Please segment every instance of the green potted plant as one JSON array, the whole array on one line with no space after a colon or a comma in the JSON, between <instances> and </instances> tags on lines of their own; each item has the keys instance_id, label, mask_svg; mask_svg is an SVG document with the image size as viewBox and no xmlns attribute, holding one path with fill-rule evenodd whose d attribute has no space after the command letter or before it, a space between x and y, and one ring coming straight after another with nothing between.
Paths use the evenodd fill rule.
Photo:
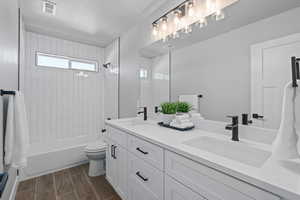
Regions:
<instances>
[{"instance_id":1,"label":"green potted plant","mask_svg":"<svg viewBox=\"0 0 300 200\"><path fill-rule=\"evenodd\" d=\"M177 113L189 113L187 112L191 111L192 107L192 105L187 102L177 102Z\"/></svg>"},{"instance_id":2,"label":"green potted plant","mask_svg":"<svg viewBox=\"0 0 300 200\"><path fill-rule=\"evenodd\" d=\"M169 125L173 119L177 111L177 104L175 103L167 102L160 104L161 110L163 123Z\"/></svg>"}]
</instances>

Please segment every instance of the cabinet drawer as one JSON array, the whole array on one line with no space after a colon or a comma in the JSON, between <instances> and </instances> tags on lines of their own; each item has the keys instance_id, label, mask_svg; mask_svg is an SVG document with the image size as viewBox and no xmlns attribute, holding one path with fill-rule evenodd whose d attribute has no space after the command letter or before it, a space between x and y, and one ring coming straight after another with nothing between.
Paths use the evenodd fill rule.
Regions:
<instances>
[{"instance_id":1,"label":"cabinet drawer","mask_svg":"<svg viewBox=\"0 0 300 200\"><path fill-rule=\"evenodd\" d=\"M145 161L161 170L165 169L164 168L164 153L163 149L157 146L145 141L130 135L128 135L128 150L130 151L137 156Z\"/></svg>"},{"instance_id":2,"label":"cabinet drawer","mask_svg":"<svg viewBox=\"0 0 300 200\"><path fill-rule=\"evenodd\" d=\"M165 175L165 200L207 200L183 185L167 175Z\"/></svg>"},{"instance_id":3,"label":"cabinet drawer","mask_svg":"<svg viewBox=\"0 0 300 200\"><path fill-rule=\"evenodd\" d=\"M243 200L277 200L281 199L277 196L255 187L225 174L212 169L186 158L172 152L166 151L165 158L165 167L166 173L177 180L190 188L194 191L200 194L209 200L230 200L234 199Z\"/></svg>"},{"instance_id":4,"label":"cabinet drawer","mask_svg":"<svg viewBox=\"0 0 300 200\"><path fill-rule=\"evenodd\" d=\"M106 137L113 141L114 142L126 148L127 148L127 133L121 131L121 130L108 126L107 130L107 134L104 136Z\"/></svg>"},{"instance_id":5,"label":"cabinet drawer","mask_svg":"<svg viewBox=\"0 0 300 200\"><path fill-rule=\"evenodd\" d=\"M148 195L153 196L154 199L162 200L163 198L163 190L164 186L163 182L164 178L163 176L163 172L150 165L133 154L128 152L128 168L129 188L129 199L131 199L130 196L134 195L135 193L134 191L136 187L141 188L149 193Z\"/></svg>"}]
</instances>

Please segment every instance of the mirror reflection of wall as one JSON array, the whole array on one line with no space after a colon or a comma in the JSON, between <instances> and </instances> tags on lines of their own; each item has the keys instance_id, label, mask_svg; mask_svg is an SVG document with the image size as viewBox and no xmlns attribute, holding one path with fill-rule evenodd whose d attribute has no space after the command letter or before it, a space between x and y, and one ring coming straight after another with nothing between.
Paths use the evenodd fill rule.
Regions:
<instances>
[{"instance_id":1,"label":"mirror reflection of wall","mask_svg":"<svg viewBox=\"0 0 300 200\"><path fill-rule=\"evenodd\" d=\"M140 98L138 103L138 107L142 107L146 106L149 110L149 116L153 115L154 113L155 106L159 106L162 102L166 102L170 100L170 94L169 90L170 86L169 82L170 78L169 79L170 73L169 75L170 68L169 57L169 53L162 55L151 58L147 58L143 57L140 58L140 69L139 73L140 83Z\"/></svg>"},{"instance_id":2,"label":"mirror reflection of wall","mask_svg":"<svg viewBox=\"0 0 300 200\"><path fill-rule=\"evenodd\" d=\"M290 20L298 15L299 8L256 22L217 36L199 40L197 43L187 42L193 39L185 38L187 45L183 47L176 48L177 41L180 41L182 46L182 40L171 41L175 47L172 53L172 100L176 100L179 95L187 93L203 94L204 98L200 101L201 107L201 113L207 120L228 121L226 115L237 115L241 118L242 113L248 113L250 117L254 113L264 116L264 120L258 119L253 119L254 125L273 129L277 129L280 123L283 92L283 88L286 83L291 80L291 56L299 56L299 38L290 35L300 32L300 28L296 20ZM252 73L253 67L253 56L251 53L251 46L265 42L265 46L258 50L258 55L262 56L258 62L263 62L260 70L265 72L256 74ZM250 101L254 94L251 90L251 76L258 77L256 78L265 83L259 87L256 92L261 94L255 105ZM295 40L283 42L283 37L291 37ZM278 42L274 43L275 38ZM285 25L283 29L282 24ZM196 37L192 35L191 38Z\"/></svg>"}]
</instances>

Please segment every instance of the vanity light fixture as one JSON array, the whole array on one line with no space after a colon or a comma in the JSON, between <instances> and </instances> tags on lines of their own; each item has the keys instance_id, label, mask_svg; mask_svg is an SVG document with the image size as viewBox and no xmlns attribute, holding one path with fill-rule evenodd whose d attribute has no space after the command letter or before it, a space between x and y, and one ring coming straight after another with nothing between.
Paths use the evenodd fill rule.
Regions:
<instances>
[{"instance_id":1,"label":"vanity light fixture","mask_svg":"<svg viewBox=\"0 0 300 200\"><path fill-rule=\"evenodd\" d=\"M211 16L214 19L218 21L225 18L224 9L234 3L240 0L185 0L180 4L166 13L161 17L156 20L152 23L152 33L156 40L163 40L164 42L171 38L174 39L180 37L180 33L191 33L194 25L198 25L201 28L205 27L208 23L207 18Z\"/></svg>"}]
</instances>

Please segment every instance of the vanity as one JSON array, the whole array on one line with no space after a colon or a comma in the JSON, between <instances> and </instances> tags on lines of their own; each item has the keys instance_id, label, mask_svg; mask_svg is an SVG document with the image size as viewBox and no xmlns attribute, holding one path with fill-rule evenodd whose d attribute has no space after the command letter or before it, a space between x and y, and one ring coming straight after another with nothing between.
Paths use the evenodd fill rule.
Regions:
<instances>
[{"instance_id":1,"label":"vanity","mask_svg":"<svg viewBox=\"0 0 300 200\"><path fill-rule=\"evenodd\" d=\"M240 142L234 142L230 140L230 132L225 131L223 122L205 120L196 128L190 131L184 132L168 129L158 126L156 121L145 121L134 118L114 120L106 121L107 131L104 136L107 144L106 159L106 177L123 200L281 200L293 200L300 199L300 168L297 168L300 164L296 162L282 163L271 159L271 144L275 136L274 130L240 126Z\"/></svg>"}]
</instances>

